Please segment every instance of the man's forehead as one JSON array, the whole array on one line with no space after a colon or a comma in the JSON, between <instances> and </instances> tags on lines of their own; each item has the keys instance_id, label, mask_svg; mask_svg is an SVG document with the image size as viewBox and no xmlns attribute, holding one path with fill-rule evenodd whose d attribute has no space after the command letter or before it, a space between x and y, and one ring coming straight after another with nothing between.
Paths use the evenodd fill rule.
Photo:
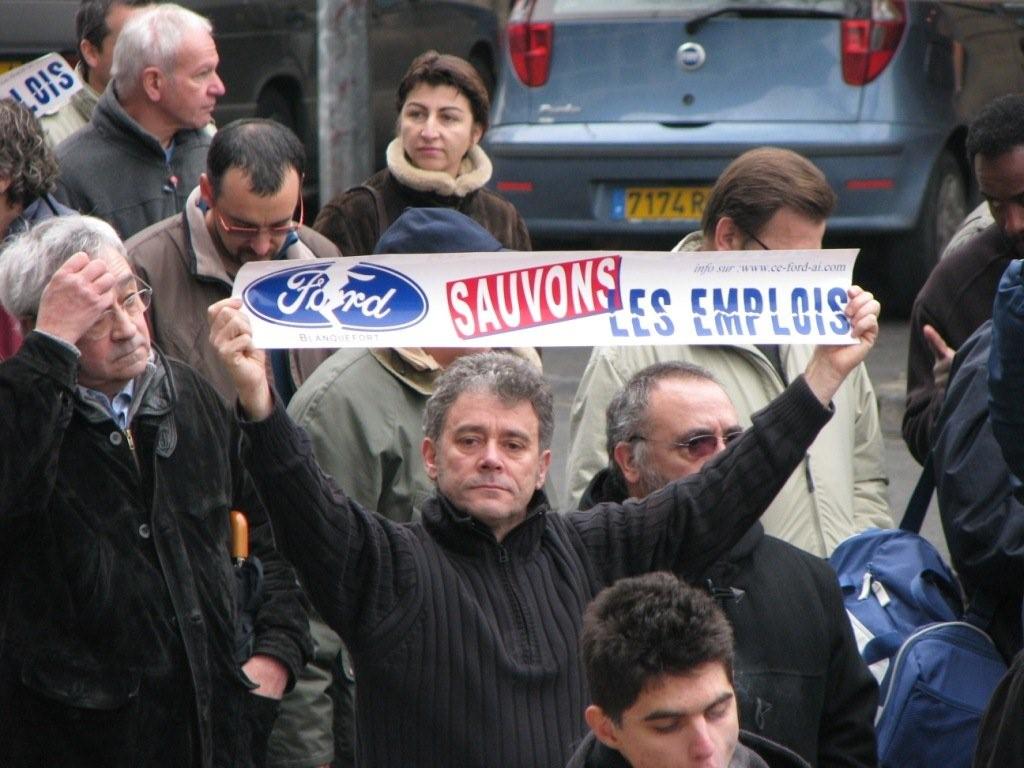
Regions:
<instances>
[{"instance_id":1,"label":"man's forehead","mask_svg":"<svg viewBox=\"0 0 1024 768\"><path fill-rule=\"evenodd\" d=\"M273 208L281 205L282 201L294 207L297 202L299 174L294 166L289 165L282 174L280 187L268 195L261 195L253 191L252 177L246 169L235 166L228 168L220 178L216 200L217 204L241 202L257 207Z\"/></svg>"},{"instance_id":2,"label":"man's forehead","mask_svg":"<svg viewBox=\"0 0 1024 768\"><path fill-rule=\"evenodd\" d=\"M660 422L665 421L670 426L685 428L689 424L696 421L704 422L722 419L735 421L738 417L736 411L723 387L714 381L690 376L686 377L671 376L658 380L651 389L647 413L648 418ZM700 403L701 407L678 408L680 401Z\"/></svg>"},{"instance_id":3,"label":"man's forehead","mask_svg":"<svg viewBox=\"0 0 1024 768\"><path fill-rule=\"evenodd\" d=\"M977 178L982 191L1003 196L1014 196L1024 191L1024 145L1014 147L1006 152L996 155L976 155L974 163Z\"/></svg>"},{"instance_id":4,"label":"man's forehead","mask_svg":"<svg viewBox=\"0 0 1024 768\"><path fill-rule=\"evenodd\" d=\"M469 429L474 427L497 426L500 431L520 432L536 439L539 429L539 421L530 400L509 401L488 390L467 390L457 396L447 414L445 428L453 430Z\"/></svg>"},{"instance_id":5,"label":"man's forehead","mask_svg":"<svg viewBox=\"0 0 1024 768\"><path fill-rule=\"evenodd\" d=\"M674 712L680 714L697 714L715 702L734 694L734 689L729 680L725 665L722 661L708 661L685 673L667 673L647 679L637 703L643 705L634 714L641 719L652 719Z\"/></svg>"}]
</instances>

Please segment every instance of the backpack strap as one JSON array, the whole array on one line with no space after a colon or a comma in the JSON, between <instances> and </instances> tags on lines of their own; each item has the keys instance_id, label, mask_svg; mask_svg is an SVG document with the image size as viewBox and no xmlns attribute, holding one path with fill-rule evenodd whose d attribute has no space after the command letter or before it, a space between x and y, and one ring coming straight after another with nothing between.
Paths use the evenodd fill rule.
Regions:
<instances>
[{"instance_id":1,"label":"backpack strap","mask_svg":"<svg viewBox=\"0 0 1024 768\"><path fill-rule=\"evenodd\" d=\"M384 202L383 197L377 189L368 185L362 184L351 189L360 190L370 195L374 202L376 214L377 232L377 239L379 239L387 228L391 223L388 219Z\"/></svg>"},{"instance_id":2,"label":"backpack strap","mask_svg":"<svg viewBox=\"0 0 1024 768\"><path fill-rule=\"evenodd\" d=\"M909 500L899 527L903 530L915 533L920 533L935 487L934 465L931 452L929 452L923 467L921 474Z\"/></svg>"},{"instance_id":3,"label":"backpack strap","mask_svg":"<svg viewBox=\"0 0 1024 768\"><path fill-rule=\"evenodd\" d=\"M894 631L875 636L865 644L861 654L865 664L869 666L881 660L891 658L897 653L905 638L903 634L897 631Z\"/></svg>"}]
</instances>

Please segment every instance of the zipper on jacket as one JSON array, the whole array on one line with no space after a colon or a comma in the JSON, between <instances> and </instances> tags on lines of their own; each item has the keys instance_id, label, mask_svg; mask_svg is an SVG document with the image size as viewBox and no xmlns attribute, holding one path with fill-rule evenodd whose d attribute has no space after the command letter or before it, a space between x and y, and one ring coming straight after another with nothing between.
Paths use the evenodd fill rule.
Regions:
<instances>
[{"instance_id":1,"label":"zipper on jacket","mask_svg":"<svg viewBox=\"0 0 1024 768\"><path fill-rule=\"evenodd\" d=\"M125 436L127 445L129 449L137 470L141 471L141 467L137 453L134 438L130 426L126 426L122 431Z\"/></svg>"},{"instance_id":2,"label":"zipper on jacket","mask_svg":"<svg viewBox=\"0 0 1024 768\"><path fill-rule=\"evenodd\" d=\"M522 604L514 587L510 564L510 556L505 546L498 544L499 562L502 567L503 580L509 597L523 650L523 662L531 663L533 658L525 613Z\"/></svg>"}]
</instances>

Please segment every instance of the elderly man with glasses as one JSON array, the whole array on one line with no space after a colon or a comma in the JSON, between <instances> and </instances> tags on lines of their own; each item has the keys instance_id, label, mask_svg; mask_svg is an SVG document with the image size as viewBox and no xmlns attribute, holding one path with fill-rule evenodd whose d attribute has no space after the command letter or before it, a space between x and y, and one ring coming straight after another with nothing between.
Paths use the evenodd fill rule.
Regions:
<instances>
[{"instance_id":1,"label":"elderly man with glasses","mask_svg":"<svg viewBox=\"0 0 1024 768\"><path fill-rule=\"evenodd\" d=\"M734 674L741 728L784 745L802 756L809 764L820 766L873 766L877 763L874 724L878 688L857 649L835 574L826 562L765 533L759 521L705 572L700 583L720 604L733 627L736 640ZM628 498L643 498L679 478L691 476L743 434L737 412L724 389L708 371L691 363L672 361L655 364L638 372L612 398L606 413L607 466L594 476L580 500L581 510L606 502L622 503Z\"/></svg>"},{"instance_id":2,"label":"elderly man with glasses","mask_svg":"<svg viewBox=\"0 0 1024 768\"><path fill-rule=\"evenodd\" d=\"M21 350L0 366L0 617L0 765L8 766L263 766L269 732L282 696L312 652L304 602L291 566L278 553L264 507L240 459L240 427L231 408L193 368L165 357L151 345L145 314L152 290L131 272L122 243L110 225L92 217L66 216L45 221L9 243L0 262L0 300L21 322L26 334ZM245 547L233 548L232 510L240 510L248 520L249 548L263 566L258 588L243 591L232 560Z\"/></svg>"},{"instance_id":3,"label":"elderly man with glasses","mask_svg":"<svg viewBox=\"0 0 1024 768\"><path fill-rule=\"evenodd\" d=\"M232 122L220 129L210 144L206 171L189 197L184 211L151 226L132 237L126 245L137 274L155 288L149 319L154 340L163 351L196 367L226 398L235 396L230 380L208 340L207 307L230 295L238 268L250 261L336 257L341 255L331 242L303 224L302 182L306 160L303 145L289 129L271 120L249 119ZM271 357L274 384L286 402L301 382L298 358L277 350Z\"/></svg>"}]
</instances>

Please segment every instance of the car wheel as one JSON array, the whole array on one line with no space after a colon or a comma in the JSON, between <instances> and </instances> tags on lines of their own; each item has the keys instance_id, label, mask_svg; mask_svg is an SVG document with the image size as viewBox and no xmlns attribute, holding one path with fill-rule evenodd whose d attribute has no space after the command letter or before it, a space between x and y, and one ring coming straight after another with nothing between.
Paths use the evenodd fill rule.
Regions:
<instances>
[{"instance_id":1,"label":"car wheel","mask_svg":"<svg viewBox=\"0 0 1024 768\"><path fill-rule=\"evenodd\" d=\"M257 102L256 117L271 119L284 125L297 133L297 122L295 110L290 100L277 88L271 87L263 90Z\"/></svg>"},{"instance_id":2,"label":"car wheel","mask_svg":"<svg viewBox=\"0 0 1024 768\"><path fill-rule=\"evenodd\" d=\"M939 157L932 171L917 225L907 234L893 239L885 252L887 282L881 295L886 305L887 314L908 315L917 294L943 250L967 214L967 190L962 170L952 153L947 149Z\"/></svg>"}]
</instances>

